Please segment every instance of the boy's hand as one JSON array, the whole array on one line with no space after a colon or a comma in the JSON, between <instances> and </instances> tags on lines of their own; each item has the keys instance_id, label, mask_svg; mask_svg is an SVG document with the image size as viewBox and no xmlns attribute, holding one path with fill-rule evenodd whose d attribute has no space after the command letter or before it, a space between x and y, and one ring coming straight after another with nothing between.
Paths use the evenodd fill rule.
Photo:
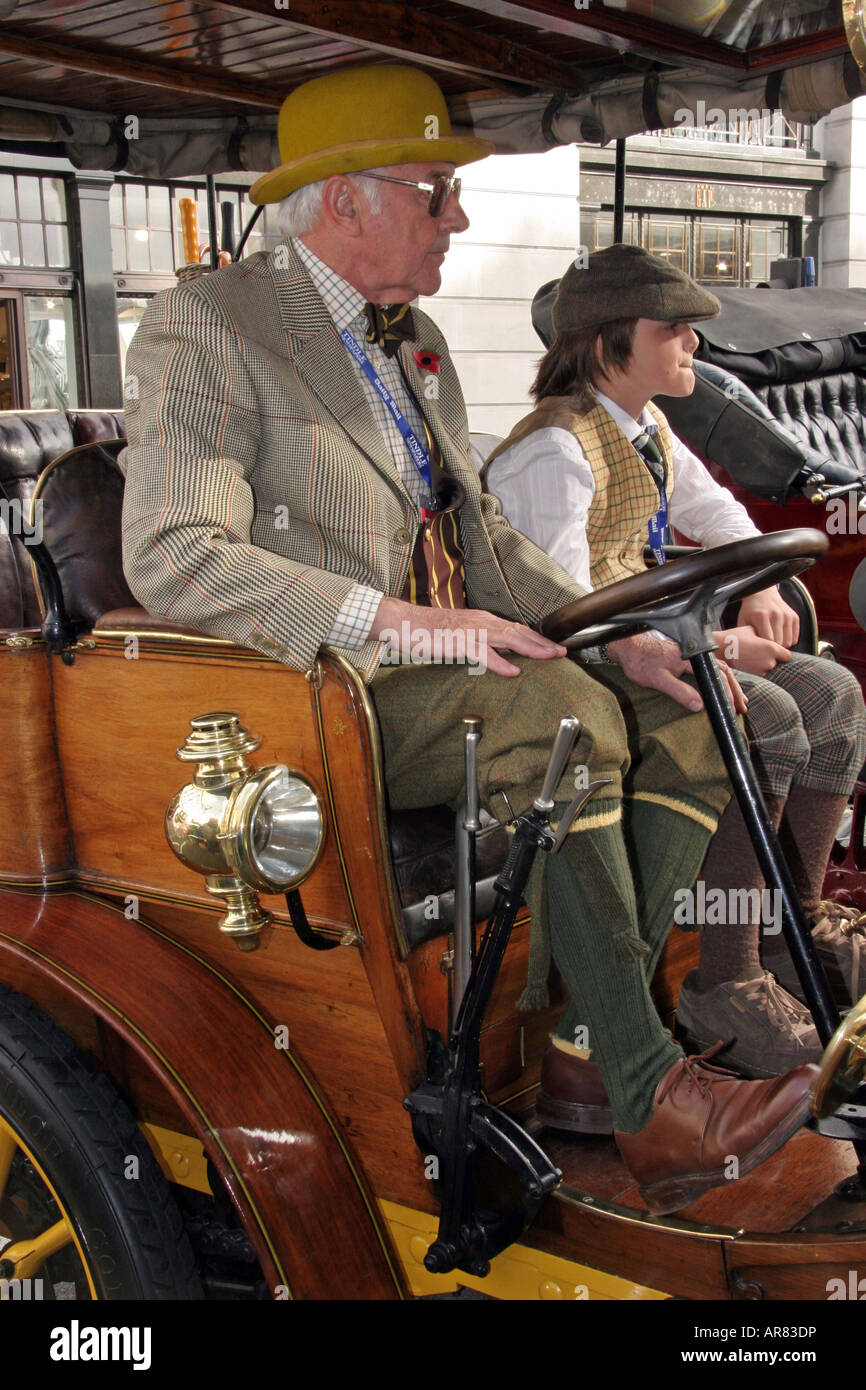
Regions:
<instances>
[{"instance_id":1,"label":"boy's hand","mask_svg":"<svg viewBox=\"0 0 866 1390\"><path fill-rule=\"evenodd\" d=\"M738 626L751 626L759 637L766 638L789 648L795 644L799 637L799 616L781 597L778 588L774 587L749 596L742 600L738 620Z\"/></svg>"},{"instance_id":2,"label":"boy's hand","mask_svg":"<svg viewBox=\"0 0 866 1390\"><path fill-rule=\"evenodd\" d=\"M714 633L714 637L726 659L737 669L758 676L764 676L780 662L789 662L791 654L787 647L775 641L757 635L752 627L739 627Z\"/></svg>"},{"instance_id":3,"label":"boy's hand","mask_svg":"<svg viewBox=\"0 0 866 1390\"><path fill-rule=\"evenodd\" d=\"M682 657L675 643L650 633L640 633L606 645L609 654L633 681L646 687L658 689L692 712L703 710L703 702L695 689L676 677L691 669ZM717 661L725 679L736 713L746 713L747 699L732 672L724 661Z\"/></svg>"}]
</instances>

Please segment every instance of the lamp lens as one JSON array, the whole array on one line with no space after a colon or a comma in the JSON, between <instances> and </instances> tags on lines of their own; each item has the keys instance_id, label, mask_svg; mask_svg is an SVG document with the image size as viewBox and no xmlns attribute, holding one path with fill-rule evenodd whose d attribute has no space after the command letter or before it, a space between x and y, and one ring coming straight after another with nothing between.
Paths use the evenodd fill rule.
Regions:
<instances>
[{"instance_id":1,"label":"lamp lens","mask_svg":"<svg viewBox=\"0 0 866 1390\"><path fill-rule=\"evenodd\" d=\"M289 885L306 871L317 851L321 830L321 815L316 796L310 787L283 770L282 775L266 788L254 809L251 830L251 852L255 867L263 878L275 884Z\"/></svg>"}]
</instances>

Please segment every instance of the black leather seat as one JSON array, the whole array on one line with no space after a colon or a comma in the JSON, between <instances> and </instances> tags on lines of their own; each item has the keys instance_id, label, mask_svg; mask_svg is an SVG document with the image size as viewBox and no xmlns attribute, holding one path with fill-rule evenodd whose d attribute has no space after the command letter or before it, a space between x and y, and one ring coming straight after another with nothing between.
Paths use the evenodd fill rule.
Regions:
<instances>
[{"instance_id":1,"label":"black leather seat","mask_svg":"<svg viewBox=\"0 0 866 1390\"><path fill-rule=\"evenodd\" d=\"M28 518L31 500L39 478L48 464L78 445L96 439L116 439L123 434L122 411L74 411L68 413L46 410L29 412L13 411L0 412L0 497L5 503L7 517L15 507L18 517ZM32 577L28 548L20 534L7 534L18 530L16 525L0 531L0 630L39 626L40 614Z\"/></svg>"}]
</instances>

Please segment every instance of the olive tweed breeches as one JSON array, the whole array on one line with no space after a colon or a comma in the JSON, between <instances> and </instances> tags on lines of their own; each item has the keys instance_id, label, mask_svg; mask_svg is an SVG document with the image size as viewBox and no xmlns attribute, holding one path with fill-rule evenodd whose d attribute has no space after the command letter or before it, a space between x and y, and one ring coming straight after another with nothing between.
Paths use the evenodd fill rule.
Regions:
<instances>
[{"instance_id":1,"label":"olive tweed breeches","mask_svg":"<svg viewBox=\"0 0 866 1390\"><path fill-rule=\"evenodd\" d=\"M655 1085L682 1053L661 1024L649 992L645 962L656 957L673 920L674 892L692 884L731 789L706 716L690 713L662 694L633 684L617 666L588 668L569 659L538 661L515 656L522 674L514 679L447 665L387 667L379 671L370 686L382 731L386 783L393 808L406 809L446 801L457 807L464 793L463 716L478 715L484 722L478 757L481 802L502 820L508 818L503 791L518 813L538 794L560 718L571 713L582 721L573 760L554 795L558 811L575 796L575 768L581 769L578 785L600 778L611 778L576 823L558 857L539 853L527 893L533 913L533 953L545 964L547 942L569 991L568 1028L580 1028L605 1076L618 1130L633 1132L648 1122ZM537 974L525 1005L544 1003Z\"/></svg>"}]
</instances>

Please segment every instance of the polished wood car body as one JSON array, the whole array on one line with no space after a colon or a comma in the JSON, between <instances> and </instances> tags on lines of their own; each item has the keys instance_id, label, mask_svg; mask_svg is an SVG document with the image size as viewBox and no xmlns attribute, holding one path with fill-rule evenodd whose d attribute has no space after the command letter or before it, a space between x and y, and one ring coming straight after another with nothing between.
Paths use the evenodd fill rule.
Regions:
<instances>
[{"instance_id":1,"label":"polished wood car body","mask_svg":"<svg viewBox=\"0 0 866 1390\"><path fill-rule=\"evenodd\" d=\"M436 1199L401 1101L422 1075L426 1027L447 1028L451 940L443 935L407 952L388 847L378 734L365 688L338 655L325 654L305 676L245 650L123 613L105 616L66 662L47 653L37 631L7 635L0 649L4 693L0 839L0 979L35 1000L95 1058L129 1099L145 1131L200 1143L253 1243L267 1287L302 1297L385 1298L454 1284L425 1272L419 1260L435 1228ZM805 1131L747 1180L706 1196L678 1219L649 1219L611 1141L538 1135L566 1176L516 1254L531 1264L530 1286L547 1286L551 1259L567 1262L553 1283L560 1291L614 1275L620 1296L754 1297L825 1297L826 1280L863 1257L863 1205L834 1198L834 1188L857 1169L852 1147ZM301 892L311 926L346 944L328 952L312 951L297 939L280 898L262 900L275 916L254 950L242 950L218 930L219 910L200 877L174 857L162 832L166 807L188 772L175 756L191 718L213 708L234 710L262 740L256 764L284 763L307 776L326 811L324 850ZM524 913L511 941L481 1041L485 1090L533 1125L531 1106L543 1046L556 1013L518 1015L515 1004L525 979L529 926ZM679 980L694 958L694 937L677 931L655 985L659 1007L670 1018ZM155 1145L172 1178L170 1153ZM488 1289L498 1288L496 1261Z\"/></svg>"}]
</instances>

